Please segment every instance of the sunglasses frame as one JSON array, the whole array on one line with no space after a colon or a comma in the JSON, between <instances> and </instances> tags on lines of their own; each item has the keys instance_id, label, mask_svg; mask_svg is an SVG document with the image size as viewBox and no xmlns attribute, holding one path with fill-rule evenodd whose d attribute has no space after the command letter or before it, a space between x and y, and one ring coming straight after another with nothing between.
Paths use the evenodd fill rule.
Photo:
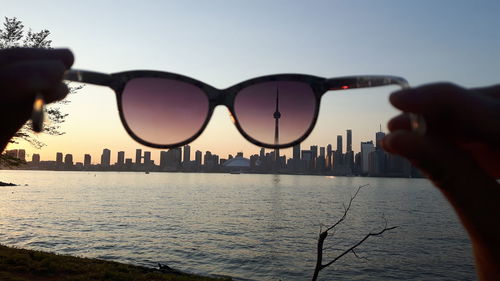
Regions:
<instances>
[{"instance_id":1,"label":"sunglasses frame","mask_svg":"<svg viewBox=\"0 0 500 281\"><path fill-rule=\"evenodd\" d=\"M208 124L217 105L224 105L229 109L237 129L244 138L255 145L272 149L278 149L290 147L300 143L309 136L315 126L318 117L321 98L328 91L392 85L398 85L404 88L408 88L408 82L403 78L395 76L374 75L352 76L333 78L325 78L302 74L279 74L263 76L244 81L225 89L218 89L208 84L192 78L174 73L149 70L137 70L108 74L90 71L72 69L66 72L64 79L70 81L86 83L109 87L114 90L117 98L117 104L121 121L128 134L136 141L146 146L157 148L172 148L182 146L191 142L200 136ZM137 78L162 78L184 82L195 86L207 95L209 102L209 108L203 124L195 134L186 140L177 143L165 145L148 142L137 136L130 128L123 113L122 102L123 92L128 82ZM244 131L239 122L234 110L234 102L237 95L242 89L260 83L277 81L290 81L307 83L311 88L315 97L315 110L313 120L304 134L293 142L282 144L269 144L261 142L253 138Z\"/></svg>"}]
</instances>

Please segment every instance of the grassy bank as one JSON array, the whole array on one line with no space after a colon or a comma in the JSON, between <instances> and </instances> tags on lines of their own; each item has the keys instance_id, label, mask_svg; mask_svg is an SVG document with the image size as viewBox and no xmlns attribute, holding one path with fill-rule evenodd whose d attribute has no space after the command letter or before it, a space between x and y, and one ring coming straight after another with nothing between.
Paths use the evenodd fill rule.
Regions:
<instances>
[{"instance_id":1,"label":"grassy bank","mask_svg":"<svg viewBox=\"0 0 500 281\"><path fill-rule=\"evenodd\" d=\"M61 255L31 250L12 248L0 245L0 280L29 280L40 281L63 280L132 280L136 281L143 280L177 280L181 281L198 280L208 281L211 280L232 280L230 279L221 279L197 276L168 270L160 270L95 259L83 258L65 255Z\"/></svg>"}]
</instances>

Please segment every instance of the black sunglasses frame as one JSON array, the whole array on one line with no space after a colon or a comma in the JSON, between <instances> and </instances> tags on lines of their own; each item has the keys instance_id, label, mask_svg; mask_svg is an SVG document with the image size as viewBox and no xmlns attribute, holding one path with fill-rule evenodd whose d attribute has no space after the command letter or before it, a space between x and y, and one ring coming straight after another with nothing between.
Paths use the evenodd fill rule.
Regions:
<instances>
[{"instance_id":1,"label":"black sunglasses frame","mask_svg":"<svg viewBox=\"0 0 500 281\"><path fill-rule=\"evenodd\" d=\"M109 87L114 90L117 98L117 104L121 121L126 131L133 139L141 144L151 147L158 148L172 148L181 146L191 142L201 135L209 122L216 106L221 105L225 105L229 110L236 126L241 135L250 142L258 146L273 149L278 149L290 147L300 143L309 136L315 126L318 116L321 97L327 92L331 90L340 90L371 87L393 85L398 85L404 88L408 88L408 83L404 78L393 76L380 76L376 75L358 76L350 76L334 78L324 78L310 75L298 74L280 74L263 76L247 80L225 89L218 89L205 83L189 77L173 73L148 70L140 70L128 71L110 74L81 70L69 70L65 75L64 80L79 82ZM164 145L149 142L142 139L135 134L129 127L123 112L122 105L122 95L127 83L136 78L161 78L185 82L197 87L208 96L209 104L209 108L204 123L194 135L187 139L177 143ZM253 138L244 131L239 122L234 110L234 102L237 95L241 90L249 86L265 82L273 82L276 81L287 81L302 82L308 84L311 88L315 96L315 101L316 105L313 119L306 132L299 138L295 141L283 144L269 144L261 142Z\"/></svg>"}]
</instances>

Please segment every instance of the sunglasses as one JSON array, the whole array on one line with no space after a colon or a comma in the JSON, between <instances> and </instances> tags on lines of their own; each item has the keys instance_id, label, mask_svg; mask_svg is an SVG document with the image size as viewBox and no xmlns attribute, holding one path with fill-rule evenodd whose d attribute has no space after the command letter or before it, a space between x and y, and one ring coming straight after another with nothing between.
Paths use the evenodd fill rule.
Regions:
<instances>
[{"instance_id":1,"label":"sunglasses","mask_svg":"<svg viewBox=\"0 0 500 281\"><path fill-rule=\"evenodd\" d=\"M120 118L128 134L139 143L153 148L171 148L181 146L193 141L201 134L207 125L216 106L224 105L229 109L233 122L245 139L260 147L279 149L294 146L307 138L313 129L317 119L322 95L329 91L352 89L392 85L398 85L405 89L409 83L403 78L392 76L353 76L328 79L309 75L295 74L282 74L265 76L251 79L225 89L217 89L203 82L184 76L172 73L155 71L131 71L109 74L80 70L69 70L65 75L64 80L111 87L116 94Z\"/></svg>"}]
</instances>

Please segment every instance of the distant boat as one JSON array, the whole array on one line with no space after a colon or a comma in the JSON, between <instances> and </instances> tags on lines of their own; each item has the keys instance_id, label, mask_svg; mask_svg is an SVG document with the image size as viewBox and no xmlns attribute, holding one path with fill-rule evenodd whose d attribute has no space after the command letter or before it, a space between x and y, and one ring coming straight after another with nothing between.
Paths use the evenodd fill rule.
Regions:
<instances>
[{"instance_id":1,"label":"distant boat","mask_svg":"<svg viewBox=\"0 0 500 281\"><path fill-rule=\"evenodd\" d=\"M149 171L145 171L145 174L149 174L150 172Z\"/></svg>"}]
</instances>

